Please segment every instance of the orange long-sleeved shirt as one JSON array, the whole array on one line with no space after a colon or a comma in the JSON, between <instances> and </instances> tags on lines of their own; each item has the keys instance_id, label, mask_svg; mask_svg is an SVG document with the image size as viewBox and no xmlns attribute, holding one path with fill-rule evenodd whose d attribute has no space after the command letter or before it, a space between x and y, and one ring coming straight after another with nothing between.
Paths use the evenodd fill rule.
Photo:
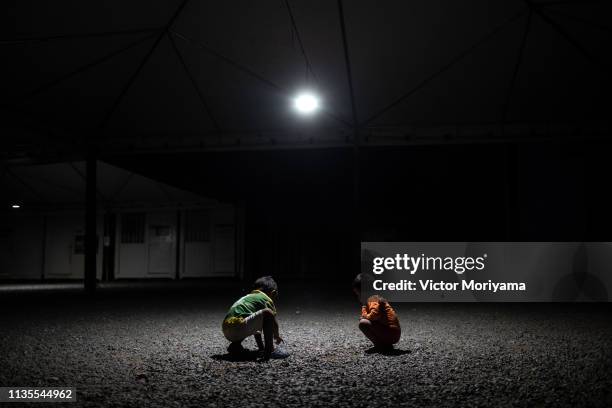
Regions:
<instances>
[{"instance_id":1,"label":"orange long-sleeved shirt","mask_svg":"<svg viewBox=\"0 0 612 408\"><path fill-rule=\"evenodd\" d=\"M400 328L399 320L394 310L387 301L381 301L381 297L375 295L368 298L366 305L362 306L361 318L381 323L393 328Z\"/></svg>"}]
</instances>

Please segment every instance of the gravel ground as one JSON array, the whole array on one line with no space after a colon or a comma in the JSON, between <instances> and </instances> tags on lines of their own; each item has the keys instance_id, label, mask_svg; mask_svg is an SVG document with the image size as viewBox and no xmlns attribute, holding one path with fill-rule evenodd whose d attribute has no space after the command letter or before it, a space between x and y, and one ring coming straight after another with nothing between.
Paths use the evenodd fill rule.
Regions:
<instances>
[{"instance_id":1,"label":"gravel ground","mask_svg":"<svg viewBox=\"0 0 612 408\"><path fill-rule=\"evenodd\" d=\"M357 327L358 307L351 298L335 299L330 293L312 297L298 290L279 299L281 333L292 355L287 359L267 362L226 360L226 342L219 329L225 311L239 293L220 294L154 292L102 294L93 299L67 293L0 295L0 386L76 386L78 402L66 406L196 407L207 406L432 406L612 406L612 321L609 305L485 304L395 304L404 332L396 352L389 355L373 354ZM253 349L256 343L249 338L244 344Z\"/></svg>"}]
</instances>

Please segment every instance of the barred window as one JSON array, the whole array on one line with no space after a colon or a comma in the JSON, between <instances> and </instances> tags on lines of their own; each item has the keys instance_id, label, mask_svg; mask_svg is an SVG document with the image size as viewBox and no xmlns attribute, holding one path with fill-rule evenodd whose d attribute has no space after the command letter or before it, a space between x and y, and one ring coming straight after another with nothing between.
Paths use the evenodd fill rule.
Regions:
<instances>
[{"instance_id":1,"label":"barred window","mask_svg":"<svg viewBox=\"0 0 612 408\"><path fill-rule=\"evenodd\" d=\"M121 243L144 243L145 239L145 213L127 213L121 215Z\"/></svg>"},{"instance_id":2,"label":"barred window","mask_svg":"<svg viewBox=\"0 0 612 408\"><path fill-rule=\"evenodd\" d=\"M185 228L185 242L206 242L210 241L210 215L208 211L186 211Z\"/></svg>"}]
</instances>

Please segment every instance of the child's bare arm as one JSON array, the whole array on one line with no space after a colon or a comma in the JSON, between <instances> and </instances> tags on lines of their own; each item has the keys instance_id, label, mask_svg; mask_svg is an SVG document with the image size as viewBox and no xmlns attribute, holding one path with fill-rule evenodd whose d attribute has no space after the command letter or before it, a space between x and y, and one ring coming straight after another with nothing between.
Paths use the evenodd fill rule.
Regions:
<instances>
[{"instance_id":1,"label":"child's bare arm","mask_svg":"<svg viewBox=\"0 0 612 408\"><path fill-rule=\"evenodd\" d=\"M274 318L273 323L274 321L273 328L273 335L276 342L278 344L284 341L283 340L280 336L279 333L279 325L275 315Z\"/></svg>"},{"instance_id":2,"label":"child's bare arm","mask_svg":"<svg viewBox=\"0 0 612 408\"><path fill-rule=\"evenodd\" d=\"M380 303L378 302L370 302L368 305L369 311L364 308L362 311L362 318L372 321L379 320L381 316L380 313Z\"/></svg>"}]
</instances>

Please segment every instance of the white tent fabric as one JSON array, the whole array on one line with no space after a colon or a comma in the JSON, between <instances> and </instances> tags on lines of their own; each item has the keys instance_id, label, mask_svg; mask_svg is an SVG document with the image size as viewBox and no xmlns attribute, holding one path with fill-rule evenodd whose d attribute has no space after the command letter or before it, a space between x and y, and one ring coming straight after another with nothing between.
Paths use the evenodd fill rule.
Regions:
<instances>
[{"instance_id":1,"label":"white tent fabric","mask_svg":"<svg viewBox=\"0 0 612 408\"><path fill-rule=\"evenodd\" d=\"M17 166L6 169L0 183L3 194L8 203L22 205L23 209L33 206L43 205L60 206L83 206L85 199L85 177L86 171L84 162L69 162L39 165ZM102 161L97 161L97 180L98 202L105 206L162 205L209 205L217 202L198 195L157 181L106 163Z\"/></svg>"}]
</instances>

